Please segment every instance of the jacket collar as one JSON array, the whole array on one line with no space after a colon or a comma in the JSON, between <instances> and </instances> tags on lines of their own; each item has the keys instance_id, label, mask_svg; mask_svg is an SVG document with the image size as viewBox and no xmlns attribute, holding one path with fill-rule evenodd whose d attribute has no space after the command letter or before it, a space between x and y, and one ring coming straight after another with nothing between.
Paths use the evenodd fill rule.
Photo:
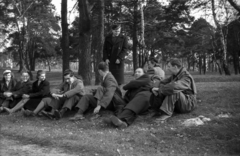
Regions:
<instances>
[{"instance_id":1,"label":"jacket collar","mask_svg":"<svg viewBox=\"0 0 240 156\"><path fill-rule=\"evenodd\" d=\"M116 40L115 44L123 40L124 38L125 37L121 34L120 33ZM112 44L113 44L112 38L113 38L112 34L111 34L106 37L106 41Z\"/></svg>"}]
</instances>

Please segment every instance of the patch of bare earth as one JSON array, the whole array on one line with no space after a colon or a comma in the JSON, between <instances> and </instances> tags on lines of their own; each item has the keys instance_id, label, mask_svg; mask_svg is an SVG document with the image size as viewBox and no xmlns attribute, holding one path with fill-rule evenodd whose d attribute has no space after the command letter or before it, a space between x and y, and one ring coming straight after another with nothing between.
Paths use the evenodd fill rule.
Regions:
<instances>
[{"instance_id":1,"label":"patch of bare earth","mask_svg":"<svg viewBox=\"0 0 240 156\"><path fill-rule=\"evenodd\" d=\"M23 145L20 140L15 140L4 138L2 137L1 141L0 154L2 156L78 156L76 155L75 155L64 153L65 152L61 150L63 149L48 147L40 147L40 146L35 144L31 144Z\"/></svg>"}]
</instances>

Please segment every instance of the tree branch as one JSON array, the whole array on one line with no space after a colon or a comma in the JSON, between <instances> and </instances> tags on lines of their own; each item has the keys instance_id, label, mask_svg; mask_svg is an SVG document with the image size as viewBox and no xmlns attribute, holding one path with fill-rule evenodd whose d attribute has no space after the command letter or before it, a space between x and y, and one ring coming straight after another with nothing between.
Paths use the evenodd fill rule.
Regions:
<instances>
[{"instance_id":1,"label":"tree branch","mask_svg":"<svg viewBox=\"0 0 240 156\"><path fill-rule=\"evenodd\" d=\"M231 5L232 6L239 12L240 15L240 7L234 2L232 1L234 0L227 0Z\"/></svg>"}]
</instances>

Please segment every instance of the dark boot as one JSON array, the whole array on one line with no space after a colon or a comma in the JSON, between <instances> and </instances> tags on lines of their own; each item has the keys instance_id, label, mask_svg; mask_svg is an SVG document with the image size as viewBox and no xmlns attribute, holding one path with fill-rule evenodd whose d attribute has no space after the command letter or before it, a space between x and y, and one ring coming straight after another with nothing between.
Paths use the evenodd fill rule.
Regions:
<instances>
[{"instance_id":1,"label":"dark boot","mask_svg":"<svg viewBox=\"0 0 240 156\"><path fill-rule=\"evenodd\" d=\"M62 108L60 111L56 110L54 111L54 115L57 120L61 119L66 111L67 111L67 108Z\"/></svg>"}]
</instances>

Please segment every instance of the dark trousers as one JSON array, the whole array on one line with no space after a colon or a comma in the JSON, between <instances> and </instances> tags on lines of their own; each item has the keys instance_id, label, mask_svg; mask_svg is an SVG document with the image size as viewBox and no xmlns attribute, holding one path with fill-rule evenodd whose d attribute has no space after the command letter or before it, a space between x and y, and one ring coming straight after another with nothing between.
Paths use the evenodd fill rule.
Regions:
<instances>
[{"instance_id":1,"label":"dark trousers","mask_svg":"<svg viewBox=\"0 0 240 156\"><path fill-rule=\"evenodd\" d=\"M89 108L93 108L97 107L97 102L98 98L97 100L96 95L94 96L90 94L87 94L83 96L76 106L78 109L79 107L79 113L83 113L87 111ZM112 102L107 106L107 108L106 109L114 111L112 110L114 110L114 106Z\"/></svg>"},{"instance_id":2,"label":"dark trousers","mask_svg":"<svg viewBox=\"0 0 240 156\"><path fill-rule=\"evenodd\" d=\"M186 113L191 111L194 107L194 102L191 102L194 100L192 100L193 98L188 95L186 95L181 92L177 93L172 95L166 96L162 94L160 94L157 96L156 97L153 93L151 96L150 101L151 107L155 110L159 110L159 109L165 113L171 116L173 113L175 111L179 113Z\"/></svg>"},{"instance_id":3,"label":"dark trousers","mask_svg":"<svg viewBox=\"0 0 240 156\"><path fill-rule=\"evenodd\" d=\"M129 125L131 125L137 117L136 113L129 109L124 109L122 112L117 115L117 116L120 120L124 121Z\"/></svg>"},{"instance_id":4,"label":"dark trousers","mask_svg":"<svg viewBox=\"0 0 240 156\"><path fill-rule=\"evenodd\" d=\"M83 96L76 106L78 109L79 107L79 112L83 113L87 111L85 110L89 110L87 109L91 107L93 108L97 107L97 100L94 96L90 94L87 94Z\"/></svg>"}]
</instances>

